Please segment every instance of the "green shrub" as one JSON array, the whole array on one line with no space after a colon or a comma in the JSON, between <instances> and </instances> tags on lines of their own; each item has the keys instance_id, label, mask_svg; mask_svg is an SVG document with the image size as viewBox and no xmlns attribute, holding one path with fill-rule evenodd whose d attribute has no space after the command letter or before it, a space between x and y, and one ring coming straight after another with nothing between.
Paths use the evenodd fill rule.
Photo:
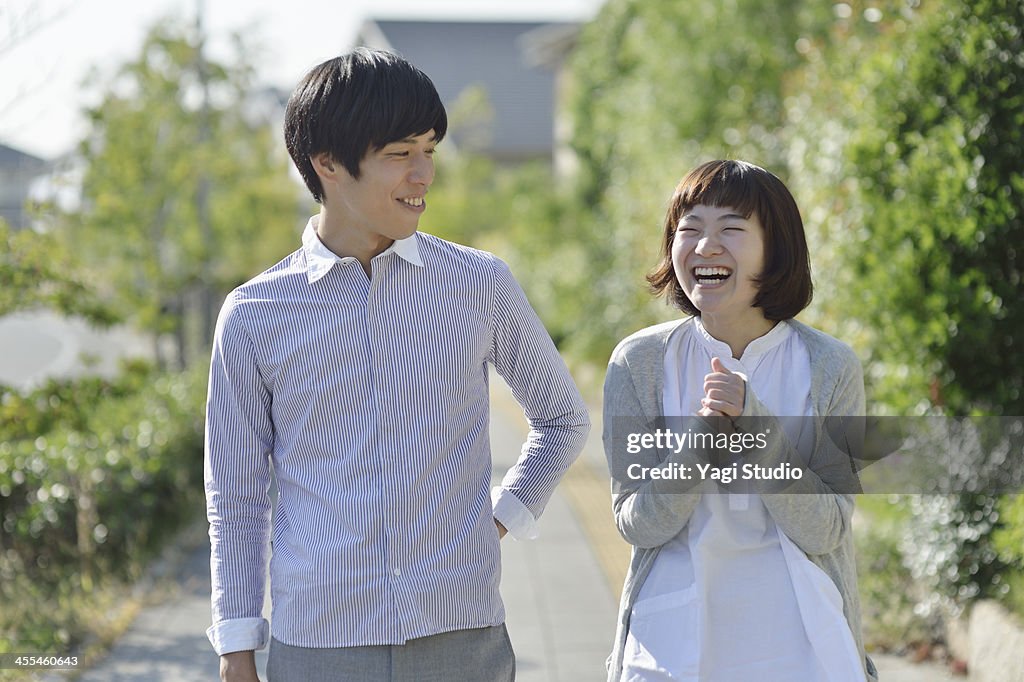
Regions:
<instances>
[{"instance_id":1,"label":"green shrub","mask_svg":"<svg viewBox=\"0 0 1024 682\"><path fill-rule=\"evenodd\" d=\"M904 529L902 546L905 563L922 586L928 589L926 597L916 606L923 614L944 613L957 615L964 606L977 599L1002 597L1007 589L1002 577L1006 567L993 545L994 531L998 528L997 497L977 494L953 495L908 495L906 499L911 515Z\"/></svg>"},{"instance_id":2,"label":"green shrub","mask_svg":"<svg viewBox=\"0 0 1024 682\"><path fill-rule=\"evenodd\" d=\"M0 597L0 650L66 651L82 641L90 627L88 612L79 603L95 597L101 585L137 576L167 536L202 510L202 402L205 391L205 373L162 374L145 365L133 364L115 381L96 378L54 381L24 394L5 387L0 393Z\"/></svg>"},{"instance_id":3,"label":"green shrub","mask_svg":"<svg viewBox=\"0 0 1024 682\"><path fill-rule=\"evenodd\" d=\"M901 496L864 495L857 498L858 517L855 523L855 542L865 646L870 650L899 651L919 643L933 641L941 637L942 629L941 619L937 613L926 613L917 605L927 597L928 591L916 579L904 560L903 537L910 512Z\"/></svg>"},{"instance_id":4,"label":"green shrub","mask_svg":"<svg viewBox=\"0 0 1024 682\"><path fill-rule=\"evenodd\" d=\"M1000 501L998 508L1001 525L993 534L993 543L1001 558L1009 566L1004 576L1005 590L1003 603L1024 619L1024 494L1006 495Z\"/></svg>"}]
</instances>

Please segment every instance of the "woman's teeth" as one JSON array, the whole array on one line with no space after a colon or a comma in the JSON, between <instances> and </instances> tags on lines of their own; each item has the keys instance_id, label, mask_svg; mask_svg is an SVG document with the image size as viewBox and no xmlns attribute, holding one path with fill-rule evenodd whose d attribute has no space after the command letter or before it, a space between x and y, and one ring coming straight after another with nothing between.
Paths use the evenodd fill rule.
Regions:
<instances>
[{"instance_id":1,"label":"woman's teeth","mask_svg":"<svg viewBox=\"0 0 1024 682\"><path fill-rule=\"evenodd\" d=\"M722 267L710 267L702 266L694 269L694 276L698 283L705 284L717 283L725 280L732 274L730 269Z\"/></svg>"}]
</instances>

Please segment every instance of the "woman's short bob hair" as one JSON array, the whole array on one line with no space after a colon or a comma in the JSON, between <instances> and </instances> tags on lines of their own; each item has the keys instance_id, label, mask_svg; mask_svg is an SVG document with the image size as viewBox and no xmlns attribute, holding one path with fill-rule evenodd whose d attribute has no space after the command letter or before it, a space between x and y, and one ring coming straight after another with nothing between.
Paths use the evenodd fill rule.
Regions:
<instances>
[{"instance_id":1,"label":"woman's short bob hair","mask_svg":"<svg viewBox=\"0 0 1024 682\"><path fill-rule=\"evenodd\" d=\"M447 114L430 78L406 60L392 53L362 47L319 64L307 73L290 97L285 111L284 136L288 151L315 200L322 203L323 188L309 157L326 152L335 161L339 163L357 180L360 175L360 162L370 150L376 151L393 142L433 131L435 141L440 142L447 132Z\"/></svg>"},{"instance_id":2,"label":"woman's short bob hair","mask_svg":"<svg viewBox=\"0 0 1024 682\"><path fill-rule=\"evenodd\" d=\"M660 263L647 277L654 294L666 296L669 301L686 313L697 316L701 314L683 291L673 266L672 247L679 220L696 205L732 208L747 218L756 213L764 231L764 268L755 281L758 290L751 307L761 308L766 319L775 321L792 318L810 304L813 290L808 252L802 220L795 200L781 180L767 170L743 161L731 160L715 160L703 164L688 173L677 186L664 222Z\"/></svg>"}]
</instances>

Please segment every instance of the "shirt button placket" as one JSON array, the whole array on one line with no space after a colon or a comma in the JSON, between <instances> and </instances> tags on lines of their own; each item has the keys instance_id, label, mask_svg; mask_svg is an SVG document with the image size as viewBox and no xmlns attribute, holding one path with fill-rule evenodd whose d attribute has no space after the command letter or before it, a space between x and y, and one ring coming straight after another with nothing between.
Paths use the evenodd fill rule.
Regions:
<instances>
[{"instance_id":1,"label":"shirt button placket","mask_svg":"<svg viewBox=\"0 0 1024 682\"><path fill-rule=\"evenodd\" d=\"M401 573L398 534L401 525L398 512L402 500L396 481L397 476L392 459L397 453L390 426L395 420L391 407L392 392L396 389L388 360L391 356L392 334L389 328L389 312L387 308L390 295L386 274L386 257L373 260L367 307L367 326L371 351L374 400L376 407L376 456L380 466L382 495L381 502L382 541L385 554L385 563L390 575L389 585L391 600L399 635L405 638L406 632L401 601Z\"/></svg>"}]
</instances>

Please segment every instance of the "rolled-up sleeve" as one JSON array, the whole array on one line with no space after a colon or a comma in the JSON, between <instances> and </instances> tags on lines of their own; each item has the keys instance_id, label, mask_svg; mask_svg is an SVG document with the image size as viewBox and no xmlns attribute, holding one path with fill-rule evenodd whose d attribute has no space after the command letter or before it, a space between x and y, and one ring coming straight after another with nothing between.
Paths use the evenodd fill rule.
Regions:
<instances>
[{"instance_id":1,"label":"rolled-up sleeve","mask_svg":"<svg viewBox=\"0 0 1024 682\"><path fill-rule=\"evenodd\" d=\"M268 622L262 617L270 527L270 460L274 435L271 418L271 394L260 373L255 346L244 326L240 300L233 294L225 302L218 320L213 344L206 418L204 475L211 548L212 605L213 623L206 633L218 654L262 648L268 642Z\"/></svg>"},{"instance_id":2,"label":"rolled-up sleeve","mask_svg":"<svg viewBox=\"0 0 1024 682\"><path fill-rule=\"evenodd\" d=\"M559 481L583 448L590 428L589 415L585 404L552 340L505 263L495 258L494 265L495 282L493 312L493 339L490 359L499 374L508 384L515 398L523 408L530 430L520 456L504 477L500 487L492 496L496 518L518 539L536 537L535 520L539 518Z\"/></svg>"}]
</instances>

